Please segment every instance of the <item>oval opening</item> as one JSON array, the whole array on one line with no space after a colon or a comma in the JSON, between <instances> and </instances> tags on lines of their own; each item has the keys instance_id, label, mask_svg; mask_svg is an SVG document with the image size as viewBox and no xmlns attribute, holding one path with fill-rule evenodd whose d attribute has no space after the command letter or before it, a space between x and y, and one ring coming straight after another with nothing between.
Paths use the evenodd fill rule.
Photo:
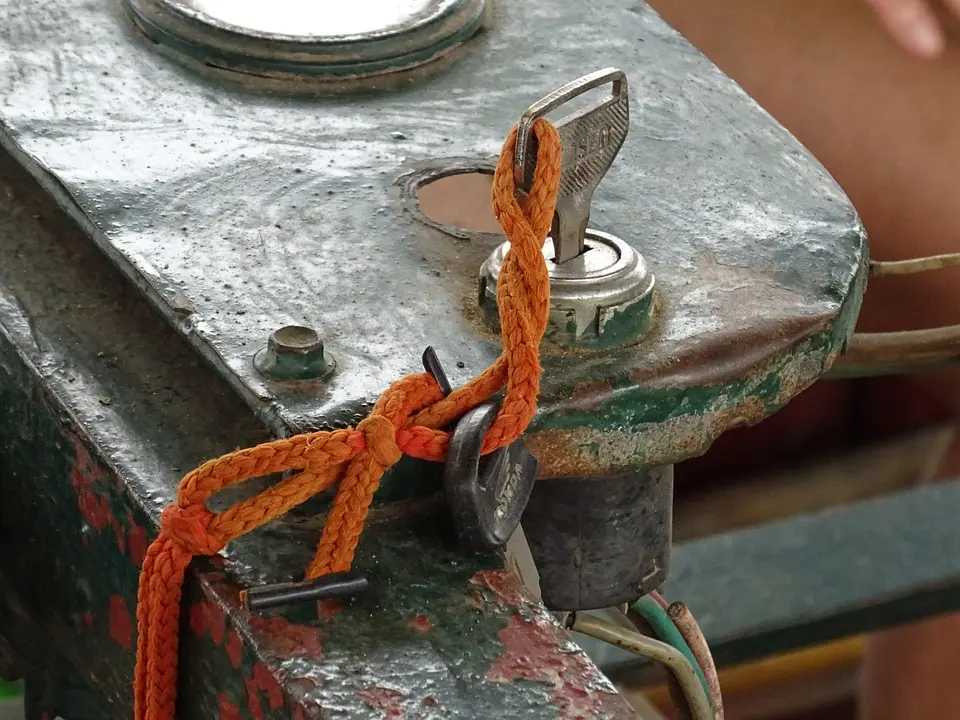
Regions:
<instances>
[{"instance_id":1,"label":"oval opening","mask_svg":"<svg viewBox=\"0 0 960 720\"><path fill-rule=\"evenodd\" d=\"M480 170L471 170L452 173L431 179L419 185L416 191L418 208L423 215L434 223L470 232L489 233L501 233L501 227L492 210L491 197L493 173Z\"/></svg>"}]
</instances>

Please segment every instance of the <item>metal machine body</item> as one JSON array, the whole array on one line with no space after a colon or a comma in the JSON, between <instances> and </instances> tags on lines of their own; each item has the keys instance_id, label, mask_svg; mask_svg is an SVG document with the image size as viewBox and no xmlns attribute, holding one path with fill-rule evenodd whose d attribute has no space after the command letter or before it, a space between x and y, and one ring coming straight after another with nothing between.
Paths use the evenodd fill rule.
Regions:
<instances>
[{"instance_id":1,"label":"metal machine body","mask_svg":"<svg viewBox=\"0 0 960 720\"><path fill-rule=\"evenodd\" d=\"M482 370L500 351L477 285L503 237L432 222L417 204L418 184L459 172L489 173L503 138L533 99L600 65L615 64L629 79L630 136L592 196L582 238L640 259L630 267L633 296L648 301L641 320L590 345L578 325L546 342L540 410L524 441L540 466L524 525L537 561L558 571L548 605L598 606L666 584L695 609L722 663L792 643L786 606L768 602L765 615L730 611L727 594L749 587L751 575L719 584L715 572L732 546L756 562L794 562L806 536L842 521L825 517L782 527L761 553L748 532L677 547L669 564L670 465L704 452L719 434L776 412L826 371L852 334L867 276L867 241L854 211L832 179L791 137L642 3L443 3L464 34L415 21L412 30L434 54L406 64L389 42L354 53L318 43L305 65L260 72L207 52L226 37L218 28L190 58L154 33L148 41L120 2L0 2L7 21L0 29L0 190L0 402L5 411L0 453L0 630L28 681L30 719L60 713L69 720L129 716L136 580L144 549L183 472L210 457L267 437L356 423L393 378L418 370L422 348L432 344L460 382ZM182 717L630 717L631 710L603 674L493 553L466 554L451 541L441 468L405 460L385 478L357 559L371 589L350 602L328 603L321 619L295 609L253 613L241 602L240 589L291 581L305 564L331 498L320 497L192 570L184 604ZM592 598L564 582L563 558L602 556L603 522L619 513L636 552L621 548L639 574L609 596ZM823 592L816 607L833 618L852 611L864 594ZM606 671L630 674L636 665L584 643ZM799 623L827 635L840 631L811 610ZM578 44L558 49L552 39L569 26L579 28ZM576 241L552 258L560 268L583 254ZM597 509L592 526L585 513L546 514L546 508ZM798 591L791 574L767 593ZM930 577L960 574L944 561ZM134 10L171 5L137 0Z\"/></svg>"}]
</instances>

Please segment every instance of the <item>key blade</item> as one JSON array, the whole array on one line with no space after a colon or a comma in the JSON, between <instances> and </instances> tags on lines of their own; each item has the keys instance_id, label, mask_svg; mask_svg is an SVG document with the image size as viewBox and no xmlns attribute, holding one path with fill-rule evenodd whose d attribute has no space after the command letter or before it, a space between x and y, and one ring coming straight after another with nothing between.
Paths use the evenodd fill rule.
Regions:
<instances>
[{"instance_id":1,"label":"key blade","mask_svg":"<svg viewBox=\"0 0 960 720\"><path fill-rule=\"evenodd\" d=\"M614 68L608 68L585 76L553 92L529 108L518 125L517 147L514 159L514 170L518 185L524 192L530 189L536 164L536 141L531 131L534 121L580 95L608 83L613 84L610 95L564 118L555 124L562 142L563 162L555 215L551 236L554 246L554 262L563 263L583 253L583 244L593 193L612 164L625 140L629 129L629 101L626 78L623 72Z\"/></svg>"}]
</instances>

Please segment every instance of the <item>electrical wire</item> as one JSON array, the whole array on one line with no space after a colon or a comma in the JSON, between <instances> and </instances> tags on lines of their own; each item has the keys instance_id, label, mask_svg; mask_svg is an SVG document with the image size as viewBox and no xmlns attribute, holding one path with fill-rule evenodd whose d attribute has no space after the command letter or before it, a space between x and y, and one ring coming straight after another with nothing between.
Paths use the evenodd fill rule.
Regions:
<instances>
[{"instance_id":1,"label":"electrical wire","mask_svg":"<svg viewBox=\"0 0 960 720\"><path fill-rule=\"evenodd\" d=\"M870 261L870 275L876 277L912 274L960 266L960 253L951 253L897 261Z\"/></svg>"},{"instance_id":2,"label":"electrical wire","mask_svg":"<svg viewBox=\"0 0 960 720\"><path fill-rule=\"evenodd\" d=\"M699 660L678 628L666 609L653 597L647 595L642 597L632 605L632 609L642 617L651 627L655 636L661 641L680 651L692 666L702 687L707 694L711 694L709 684L701 667Z\"/></svg>"},{"instance_id":3,"label":"electrical wire","mask_svg":"<svg viewBox=\"0 0 960 720\"><path fill-rule=\"evenodd\" d=\"M661 663L669 669L681 687L693 720L714 720L714 715L707 695L692 665L680 651L661 641L646 637L635 631L628 630L611 623L576 612L573 616L572 630L611 644L638 655L648 657Z\"/></svg>"},{"instance_id":4,"label":"electrical wire","mask_svg":"<svg viewBox=\"0 0 960 720\"><path fill-rule=\"evenodd\" d=\"M707 642L694 616L684 602L673 602L666 610L676 629L683 637L706 681L708 693L712 703L716 720L723 720L724 714L722 696L717 669Z\"/></svg>"}]
</instances>

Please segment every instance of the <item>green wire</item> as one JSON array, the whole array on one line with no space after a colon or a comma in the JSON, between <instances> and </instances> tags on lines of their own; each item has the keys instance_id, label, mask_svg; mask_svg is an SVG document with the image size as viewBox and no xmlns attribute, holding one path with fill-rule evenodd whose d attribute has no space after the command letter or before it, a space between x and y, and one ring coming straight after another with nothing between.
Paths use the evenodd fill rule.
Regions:
<instances>
[{"instance_id":1,"label":"green wire","mask_svg":"<svg viewBox=\"0 0 960 720\"><path fill-rule=\"evenodd\" d=\"M685 640L664 608L654 599L647 594L635 602L631 607L650 625L658 639L670 645L683 654L691 664L706 694L707 698L711 698L711 691L701 667Z\"/></svg>"},{"instance_id":2,"label":"green wire","mask_svg":"<svg viewBox=\"0 0 960 720\"><path fill-rule=\"evenodd\" d=\"M0 700L11 698L15 698L21 696L23 692L22 683L20 682L13 682L11 683L0 681Z\"/></svg>"}]
</instances>

